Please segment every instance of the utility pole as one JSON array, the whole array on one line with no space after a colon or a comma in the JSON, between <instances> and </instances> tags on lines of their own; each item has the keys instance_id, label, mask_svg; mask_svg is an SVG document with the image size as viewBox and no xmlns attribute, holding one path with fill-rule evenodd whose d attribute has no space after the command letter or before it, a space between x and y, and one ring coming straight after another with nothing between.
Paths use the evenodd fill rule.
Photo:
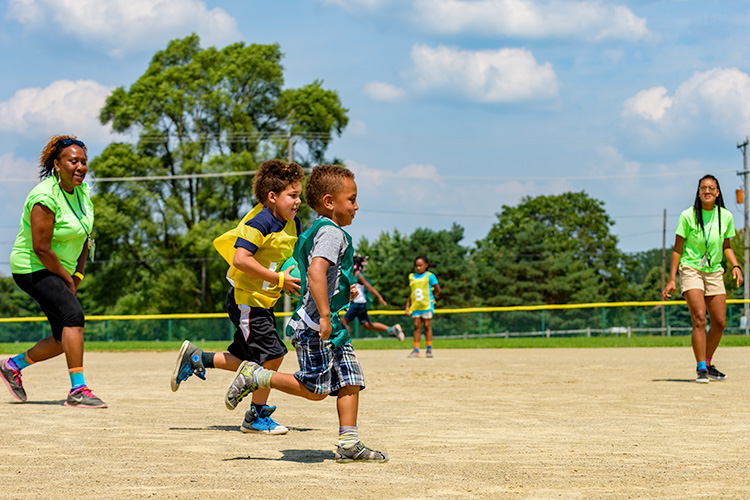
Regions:
<instances>
[{"instance_id":1,"label":"utility pole","mask_svg":"<svg viewBox=\"0 0 750 500\"><path fill-rule=\"evenodd\" d=\"M288 134L288 161L293 163L294 159L294 138L292 134L291 127L291 122L290 124ZM284 312L287 313L291 312L291 299L290 295L286 293L282 293L284 300ZM289 318L287 315L284 322L285 327L288 322Z\"/></svg>"},{"instance_id":2,"label":"utility pole","mask_svg":"<svg viewBox=\"0 0 750 500\"><path fill-rule=\"evenodd\" d=\"M661 289L664 290L666 283L666 231L667 215L667 211L665 208L663 214L663 234L662 257ZM661 308L661 327L662 335L666 335L666 306L663 305Z\"/></svg>"},{"instance_id":3,"label":"utility pole","mask_svg":"<svg viewBox=\"0 0 750 500\"><path fill-rule=\"evenodd\" d=\"M745 320L744 333L748 336L750 324L750 304L747 302L750 295L750 285L748 282L750 263L750 233L748 229L749 202L748 197L748 179L747 156L748 137L746 136L745 142L737 144L737 148L742 150L743 158L743 171L737 174L743 176L743 190L744 212L744 261L743 265L744 271L744 316Z\"/></svg>"}]
</instances>

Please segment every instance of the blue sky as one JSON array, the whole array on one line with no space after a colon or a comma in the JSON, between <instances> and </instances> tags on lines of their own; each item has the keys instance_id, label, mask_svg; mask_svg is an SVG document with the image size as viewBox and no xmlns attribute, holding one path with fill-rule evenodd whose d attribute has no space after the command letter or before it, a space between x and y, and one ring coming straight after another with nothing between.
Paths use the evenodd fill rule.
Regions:
<instances>
[{"instance_id":1,"label":"blue sky","mask_svg":"<svg viewBox=\"0 0 750 500\"><path fill-rule=\"evenodd\" d=\"M667 239L671 247L678 214L692 203L698 178L705 173L717 175L738 229L744 225L742 208L735 203L734 190L741 185L742 154L736 147L750 132L750 9L745 2L654 1L440 0L238 0L223 2L196 0L6 0L1 2L0 33L3 73L0 84L0 273L9 273L7 261L18 226L22 204L36 177L35 157L50 135L71 132L86 142L93 158L115 137L95 119L106 96L117 86L130 86L145 70L153 54L170 40L198 32L203 46L222 46L234 42L281 44L287 87L298 87L319 79L338 93L351 118L348 128L333 142L328 154L344 159L358 179L360 212L349 230L355 241L395 230L408 233L421 226L444 230L456 222L465 228L467 246L486 235L504 205L516 205L523 197L583 191L604 202L622 251L631 252L661 247L663 209L668 210Z\"/></svg>"}]
</instances>

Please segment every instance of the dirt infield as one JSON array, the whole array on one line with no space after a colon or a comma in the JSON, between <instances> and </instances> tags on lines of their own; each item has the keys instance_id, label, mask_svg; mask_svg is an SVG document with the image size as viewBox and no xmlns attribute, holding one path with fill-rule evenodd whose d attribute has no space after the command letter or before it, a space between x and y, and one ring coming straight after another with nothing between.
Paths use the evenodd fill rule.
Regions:
<instances>
[{"instance_id":1,"label":"dirt infield","mask_svg":"<svg viewBox=\"0 0 750 500\"><path fill-rule=\"evenodd\" d=\"M24 372L29 403L13 403L3 386L0 407L2 444L0 499L52 498L56 499L133 498L301 500L344 499L597 499L647 498L670 499L750 499L750 348L720 348L716 364L730 376L726 381L701 385L694 383L689 348L437 350L435 359L406 359L407 351L360 351L368 387L361 395L359 431L366 444L391 454L387 464L338 464L333 461L337 424L333 398L316 403L273 392L270 403L279 405L275 418L292 429L284 436L246 435L238 431L248 402L232 413L224 408L223 393L233 374L212 370L206 382L190 378L176 394L169 390L169 378L175 353L86 353L87 382L111 407L104 410L71 409L61 405L69 385L63 358L33 366ZM297 360L290 354L282 370L293 371Z\"/></svg>"}]
</instances>

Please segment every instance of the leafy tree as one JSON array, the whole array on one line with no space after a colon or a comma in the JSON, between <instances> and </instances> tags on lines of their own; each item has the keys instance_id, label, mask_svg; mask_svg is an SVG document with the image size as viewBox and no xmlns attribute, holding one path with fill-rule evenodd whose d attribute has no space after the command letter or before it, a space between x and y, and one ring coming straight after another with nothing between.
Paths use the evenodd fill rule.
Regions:
<instances>
[{"instance_id":1,"label":"leafy tree","mask_svg":"<svg viewBox=\"0 0 750 500\"><path fill-rule=\"evenodd\" d=\"M324 89L320 80L298 89L284 89L280 46L237 43L221 49L200 47L197 35L170 42L165 50L156 53L145 73L127 89L120 86L109 96L100 114L101 122L122 133L138 134L134 144L112 143L89 165L97 177L163 177L154 180L99 182L94 200L97 213L96 236L96 257L105 260L91 265L94 276L87 288L97 300L90 312L154 312L217 311L223 309L226 265L212 248L211 240L235 224L253 204L251 174L264 159L287 156L290 138L298 138L294 159L303 165L322 161L334 133L341 133L349 120L336 92ZM201 177L205 174L241 172L241 176Z\"/></svg>"},{"instance_id":2,"label":"leafy tree","mask_svg":"<svg viewBox=\"0 0 750 500\"><path fill-rule=\"evenodd\" d=\"M460 245L464 232L461 226L454 224L450 230L434 230L426 228L418 228L409 236L395 230L393 235L384 232L373 243L364 237L357 243L357 252L370 258L365 272L389 304L389 308L403 309L409 294L408 274L414 271L414 260L419 255L427 256L430 263L429 270L437 276L441 285L442 292L438 300L438 307L445 308L469 306L472 300L473 272L468 260L468 249Z\"/></svg>"},{"instance_id":3,"label":"leafy tree","mask_svg":"<svg viewBox=\"0 0 750 500\"><path fill-rule=\"evenodd\" d=\"M604 210L602 202L592 198L584 192L572 193L550 196L525 197L517 207L505 206L486 238L477 242L477 248L473 255L480 276L482 292L478 300L487 305L558 304L620 300L627 284L621 273L623 255L617 248L617 238L610 233L611 220Z\"/></svg>"}]
</instances>

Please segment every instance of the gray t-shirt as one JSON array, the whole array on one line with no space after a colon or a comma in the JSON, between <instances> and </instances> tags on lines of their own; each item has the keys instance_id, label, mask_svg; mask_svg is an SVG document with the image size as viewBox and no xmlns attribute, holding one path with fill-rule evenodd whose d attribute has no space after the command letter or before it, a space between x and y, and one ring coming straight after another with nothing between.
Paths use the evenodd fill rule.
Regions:
<instances>
[{"instance_id":1,"label":"gray t-shirt","mask_svg":"<svg viewBox=\"0 0 750 500\"><path fill-rule=\"evenodd\" d=\"M348 244L343 230L339 226L324 225L317 232L313 240L308 257L307 265L309 270L310 264L315 257L323 257L332 264L327 270L327 281L329 304L330 306L330 298L338 291L340 275L340 267ZM306 324L315 330L319 330L320 314L313 299L308 286L302 299L302 306L299 312Z\"/></svg>"}]
</instances>

